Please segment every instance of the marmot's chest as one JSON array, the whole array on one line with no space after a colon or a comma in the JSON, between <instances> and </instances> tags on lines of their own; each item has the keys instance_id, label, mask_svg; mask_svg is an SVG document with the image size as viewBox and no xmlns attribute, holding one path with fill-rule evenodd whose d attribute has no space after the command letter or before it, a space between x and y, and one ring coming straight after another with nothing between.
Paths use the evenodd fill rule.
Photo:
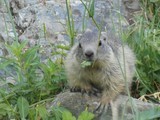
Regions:
<instances>
[{"instance_id":1,"label":"marmot's chest","mask_svg":"<svg viewBox=\"0 0 160 120\"><path fill-rule=\"evenodd\" d=\"M97 79L102 77L104 73L101 69L92 69L84 71L86 73L84 74L88 74L86 75L91 79Z\"/></svg>"},{"instance_id":2,"label":"marmot's chest","mask_svg":"<svg viewBox=\"0 0 160 120\"><path fill-rule=\"evenodd\" d=\"M81 75L82 75L82 78L86 80L84 81L87 81L97 85L100 84L100 85L103 84L104 80L105 82L105 75L106 77L105 72L102 68L90 68L88 69L84 69Z\"/></svg>"}]
</instances>

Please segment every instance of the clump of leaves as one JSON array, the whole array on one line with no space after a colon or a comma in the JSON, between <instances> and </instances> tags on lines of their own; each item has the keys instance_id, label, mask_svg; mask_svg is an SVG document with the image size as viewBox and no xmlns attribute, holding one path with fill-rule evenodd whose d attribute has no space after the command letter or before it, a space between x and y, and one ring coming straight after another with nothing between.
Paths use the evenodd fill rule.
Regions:
<instances>
[{"instance_id":1,"label":"clump of leaves","mask_svg":"<svg viewBox=\"0 0 160 120\"><path fill-rule=\"evenodd\" d=\"M65 79L64 70L62 64L58 64L49 59L46 63L42 62L40 59L40 55L38 52L40 48L39 46L31 47L32 48L27 48L27 42L22 42L21 44L17 42L15 42L11 45L5 45L8 50L9 55L4 57L0 57L0 71L5 74L3 74L3 77L0 77L0 82L3 83L1 87L0 94L0 108L4 107L2 108L4 109L0 109L0 118L13 119L24 119L28 118L32 119L33 116L37 116L37 118L39 118L46 119L45 115L47 114L46 109L43 105L44 102L48 101L53 100L53 96L61 90L63 89L65 83ZM33 113L28 112L30 111L31 109ZM42 110L44 114L40 114L42 113Z\"/></svg>"},{"instance_id":2,"label":"clump of leaves","mask_svg":"<svg viewBox=\"0 0 160 120\"><path fill-rule=\"evenodd\" d=\"M94 114L89 112L88 111L87 109L81 113L78 118L78 120L92 120L94 118Z\"/></svg>"}]
</instances>

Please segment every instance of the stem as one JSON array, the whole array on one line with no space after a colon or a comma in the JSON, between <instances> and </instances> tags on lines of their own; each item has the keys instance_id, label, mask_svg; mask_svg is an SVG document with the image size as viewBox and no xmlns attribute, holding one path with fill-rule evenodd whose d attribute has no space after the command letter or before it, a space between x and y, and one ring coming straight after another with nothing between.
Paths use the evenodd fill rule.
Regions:
<instances>
[{"instance_id":1,"label":"stem","mask_svg":"<svg viewBox=\"0 0 160 120\"><path fill-rule=\"evenodd\" d=\"M30 108L36 106L38 104L44 103L44 102L53 100L55 98L47 98L49 99L45 99L31 105L30 104Z\"/></svg>"},{"instance_id":2,"label":"stem","mask_svg":"<svg viewBox=\"0 0 160 120\"><path fill-rule=\"evenodd\" d=\"M5 4L7 8L7 12L8 11L11 22L14 34L16 42L18 42L18 37L16 33L16 28L13 20L13 16L12 16L11 12L7 3L7 0L4 0Z\"/></svg>"},{"instance_id":3,"label":"stem","mask_svg":"<svg viewBox=\"0 0 160 120\"><path fill-rule=\"evenodd\" d=\"M91 18L94 23L98 29L100 29L98 24L96 22L94 18L93 17L92 15ZM90 12L86 5L85 4L82 0L80 0L84 6L88 13L89 15L90 13Z\"/></svg>"},{"instance_id":4,"label":"stem","mask_svg":"<svg viewBox=\"0 0 160 120\"><path fill-rule=\"evenodd\" d=\"M71 23L70 18L71 16L69 8L68 0L66 0L66 5L67 11L67 15L69 27L69 31L71 40L70 45L72 47L74 43L74 39L73 28L71 27L74 27L73 22L73 17L72 20L72 26Z\"/></svg>"}]
</instances>

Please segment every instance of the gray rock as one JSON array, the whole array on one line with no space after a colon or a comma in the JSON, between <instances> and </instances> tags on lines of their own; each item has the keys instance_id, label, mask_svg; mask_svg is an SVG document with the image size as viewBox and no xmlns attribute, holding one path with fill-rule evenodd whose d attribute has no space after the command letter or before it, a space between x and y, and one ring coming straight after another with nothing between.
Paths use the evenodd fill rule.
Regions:
<instances>
[{"instance_id":1,"label":"gray rock","mask_svg":"<svg viewBox=\"0 0 160 120\"><path fill-rule=\"evenodd\" d=\"M73 113L74 117L75 116L81 115L79 114L86 109L86 106L90 112L93 112L99 103L100 97L91 96L85 95L87 94L82 95L81 93L72 93L68 91L67 91L63 93L61 93L55 97L55 99L52 103L48 104L49 109L50 108L54 106L56 106L60 104L63 108L64 107ZM133 120L135 116L135 110L138 114L141 111L148 110L150 109L158 106L159 105L155 104L144 102L134 98L128 98L130 97L123 95L121 95L115 100L114 105L115 106L117 106L118 112L119 115L118 120ZM110 105L108 109L106 108L103 110L101 115L99 116L95 114L96 117L95 120L111 120L112 118L112 107L111 109Z\"/></svg>"},{"instance_id":2,"label":"gray rock","mask_svg":"<svg viewBox=\"0 0 160 120\"><path fill-rule=\"evenodd\" d=\"M68 30L67 26L66 1L64 0L58 1L60 0L9 0L6 5L10 5L10 9L13 16L15 25L17 30L15 31L18 36L19 41L28 40L29 42L28 46L33 46L37 44L42 43L43 48L45 49L45 53L52 51L52 45L59 44L59 41L64 44L69 44L70 39L67 32ZM139 10L139 5L138 1L134 0L115 0L111 1L97 0L95 2L95 13L94 18L97 23L101 26L103 30L112 29L118 34L122 28L125 28L129 25L124 17L125 16L128 20L131 15L132 11L136 11ZM87 14L84 17L85 8L83 4L78 0L71 0L71 8L74 22L75 30L77 34L81 33L85 28L93 28L94 24L91 18L89 18ZM0 36L3 36L4 40L10 43L14 40L15 34L14 36L14 31L11 24L11 20L8 14L8 12L4 2L2 0L0 4L0 18L1 23L0 24ZM52 57L51 54L44 54L44 58ZM88 3L85 0L84 3ZM62 37L56 37L60 35Z\"/></svg>"},{"instance_id":3,"label":"gray rock","mask_svg":"<svg viewBox=\"0 0 160 120\"><path fill-rule=\"evenodd\" d=\"M25 1L23 0L11 0L10 3L10 9L12 10L12 14L17 14L19 10L25 7Z\"/></svg>"},{"instance_id":4,"label":"gray rock","mask_svg":"<svg viewBox=\"0 0 160 120\"><path fill-rule=\"evenodd\" d=\"M64 44L69 44L70 39L69 38L67 31L69 31L67 25L67 21L66 7L65 0L60 1L56 0L44 1L32 0L34 1L20 0L11 0L10 5L12 12L14 16L14 20L17 30L17 32L19 36L19 41L28 40L29 42L29 46L33 46L39 43L42 48L43 46L43 51L39 51L42 53L43 59L49 58L50 57L54 59L54 57L50 54L53 50L52 46L50 45L55 45L60 43L60 42ZM111 8L111 3L107 1L101 0L99 0L95 2L95 14L94 18L97 23L98 24L103 26L102 28L103 30L112 29L114 23L115 29L113 30L119 30L121 24L123 28L124 27L128 25L124 18L122 20L120 25L119 21L120 22L118 18L119 14L121 14L121 10L118 9L113 6ZM84 16L84 12L85 8L83 4L78 0L74 0L76 1L71 1L71 4L73 19L74 20L75 32L79 33L83 31L83 29L88 28L92 28L95 26L93 22L89 17L85 16L85 20L83 22Z\"/></svg>"},{"instance_id":5,"label":"gray rock","mask_svg":"<svg viewBox=\"0 0 160 120\"><path fill-rule=\"evenodd\" d=\"M133 18L135 14L136 14L141 11L139 0L122 0L123 2L125 11L124 12L125 14L124 15L130 24L133 24L134 22L134 18Z\"/></svg>"},{"instance_id":6,"label":"gray rock","mask_svg":"<svg viewBox=\"0 0 160 120\"><path fill-rule=\"evenodd\" d=\"M14 34L13 28L11 23L11 19L8 12L6 5L7 4L9 7L9 3L10 2L6 1L6 4L5 4L3 0L1 0L0 3L0 40L1 44L7 42L7 43L11 43L12 42L14 37L15 37Z\"/></svg>"}]
</instances>

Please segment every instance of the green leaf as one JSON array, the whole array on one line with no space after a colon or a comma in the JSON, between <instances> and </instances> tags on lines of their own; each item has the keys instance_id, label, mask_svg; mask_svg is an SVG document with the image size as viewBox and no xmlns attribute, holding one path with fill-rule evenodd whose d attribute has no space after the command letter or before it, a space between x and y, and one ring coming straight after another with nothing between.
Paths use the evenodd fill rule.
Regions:
<instances>
[{"instance_id":1,"label":"green leaf","mask_svg":"<svg viewBox=\"0 0 160 120\"><path fill-rule=\"evenodd\" d=\"M57 106L51 107L51 111L53 114L55 118L55 120L62 120L62 115L63 111L66 111L66 109L62 107L60 107L57 103Z\"/></svg>"},{"instance_id":2,"label":"green leaf","mask_svg":"<svg viewBox=\"0 0 160 120\"><path fill-rule=\"evenodd\" d=\"M89 17L93 17L94 15L94 6L95 0L91 0L90 4L89 13Z\"/></svg>"},{"instance_id":3,"label":"green leaf","mask_svg":"<svg viewBox=\"0 0 160 120\"><path fill-rule=\"evenodd\" d=\"M22 56L25 62L24 64L24 68L28 68L30 65L34 65L38 64L39 60L37 58L37 51L38 47L34 47L29 49L22 55L24 56Z\"/></svg>"},{"instance_id":4,"label":"green leaf","mask_svg":"<svg viewBox=\"0 0 160 120\"><path fill-rule=\"evenodd\" d=\"M160 1L158 0L151 0L149 1L154 3Z\"/></svg>"},{"instance_id":5,"label":"green leaf","mask_svg":"<svg viewBox=\"0 0 160 120\"><path fill-rule=\"evenodd\" d=\"M94 116L94 114L89 112L86 110L82 112L78 118L78 120L93 120Z\"/></svg>"},{"instance_id":6,"label":"green leaf","mask_svg":"<svg viewBox=\"0 0 160 120\"><path fill-rule=\"evenodd\" d=\"M160 107L155 107L157 108L148 109L150 110L143 111L139 113L139 120L146 120L158 118L160 117Z\"/></svg>"},{"instance_id":7,"label":"green leaf","mask_svg":"<svg viewBox=\"0 0 160 120\"><path fill-rule=\"evenodd\" d=\"M0 65L0 69L4 69L5 68L9 65L14 63L15 61L15 59L5 59L5 61L1 62Z\"/></svg>"},{"instance_id":8,"label":"green leaf","mask_svg":"<svg viewBox=\"0 0 160 120\"><path fill-rule=\"evenodd\" d=\"M28 114L29 118L27 119L31 120L34 120L36 115L36 112L35 108L31 108L29 111L29 116Z\"/></svg>"},{"instance_id":9,"label":"green leaf","mask_svg":"<svg viewBox=\"0 0 160 120\"><path fill-rule=\"evenodd\" d=\"M5 103L1 103L0 106L0 115L4 116L5 115L10 111L11 111L10 107L6 104Z\"/></svg>"},{"instance_id":10,"label":"green leaf","mask_svg":"<svg viewBox=\"0 0 160 120\"><path fill-rule=\"evenodd\" d=\"M41 105L38 105L40 106L36 106L38 107L36 108L39 116L44 120L47 120L48 118L48 113L45 107Z\"/></svg>"},{"instance_id":11,"label":"green leaf","mask_svg":"<svg viewBox=\"0 0 160 120\"><path fill-rule=\"evenodd\" d=\"M84 61L81 63L81 67L84 68L88 66L91 66L92 62L88 61Z\"/></svg>"},{"instance_id":12,"label":"green leaf","mask_svg":"<svg viewBox=\"0 0 160 120\"><path fill-rule=\"evenodd\" d=\"M17 101L17 105L18 105L19 112L21 119L25 119L27 116L29 112L29 104L27 100L23 97L19 97Z\"/></svg>"},{"instance_id":13,"label":"green leaf","mask_svg":"<svg viewBox=\"0 0 160 120\"><path fill-rule=\"evenodd\" d=\"M68 111L64 111L62 114L62 120L76 120L76 119L72 114L72 113Z\"/></svg>"},{"instance_id":14,"label":"green leaf","mask_svg":"<svg viewBox=\"0 0 160 120\"><path fill-rule=\"evenodd\" d=\"M21 44L15 41L15 43L14 41L12 45L6 45L7 48L10 52L11 53L15 56L17 57L21 56L22 51L25 46L27 45L28 41L23 41Z\"/></svg>"},{"instance_id":15,"label":"green leaf","mask_svg":"<svg viewBox=\"0 0 160 120\"><path fill-rule=\"evenodd\" d=\"M70 48L70 46L64 45L66 46L62 45L57 45L56 48L59 48L63 50L69 50Z\"/></svg>"}]
</instances>

